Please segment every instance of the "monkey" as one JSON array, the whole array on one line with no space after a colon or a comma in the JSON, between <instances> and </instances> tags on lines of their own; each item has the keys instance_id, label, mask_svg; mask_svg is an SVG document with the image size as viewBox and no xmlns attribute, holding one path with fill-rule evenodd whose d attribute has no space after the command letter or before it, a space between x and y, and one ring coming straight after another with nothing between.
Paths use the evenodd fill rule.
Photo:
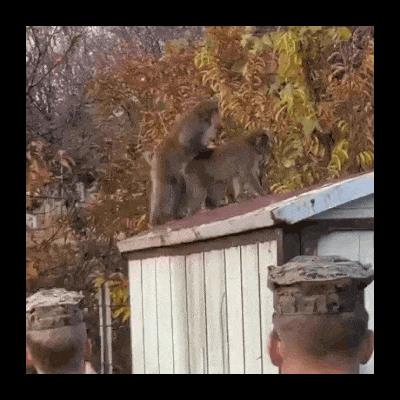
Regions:
<instances>
[{"instance_id":1,"label":"monkey","mask_svg":"<svg viewBox=\"0 0 400 400\"><path fill-rule=\"evenodd\" d=\"M169 220L184 217L182 206L186 189L184 174L187 164L198 154L206 149L210 141L215 139L218 131L221 127L221 121L218 108L218 103L214 100L206 100L198 104L177 120L173 128L156 150L150 162L151 170L151 186L150 213L149 222L151 226L163 224Z\"/></svg>"},{"instance_id":2,"label":"monkey","mask_svg":"<svg viewBox=\"0 0 400 400\"><path fill-rule=\"evenodd\" d=\"M186 191L185 198L185 209L186 215L193 214L202 207L213 208L221 205L228 187L232 185L234 201L236 201L241 193L247 187L251 195L261 195L266 194L260 183L260 176L261 164L266 163L269 143L269 133L260 129L243 138L236 139L226 143L214 149L208 149L200 153L187 166L185 172Z\"/></svg>"}]
</instances>

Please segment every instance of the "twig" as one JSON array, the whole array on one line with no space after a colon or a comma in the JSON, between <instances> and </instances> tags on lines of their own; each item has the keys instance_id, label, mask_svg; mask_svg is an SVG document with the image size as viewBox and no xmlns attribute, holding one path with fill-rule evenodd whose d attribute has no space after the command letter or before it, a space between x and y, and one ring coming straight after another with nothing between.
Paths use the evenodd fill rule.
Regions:
<instances>
[{"instance_id":1,"label":"twig","mask_svg":"<svg viewBox=\"0 0 400 400\"><path fill-rule=\"evenodd\" d=\"M51 67L49 69L38 81L30 85L28 89L28 93L33 88L42 82L55 68L64 62L64 61L67 57L69 53L73 48L79 39L82 35L83 34L80 34L72 38L70 45L64 54L59 61L58 61Z\"/></svg>"}]
</instances>

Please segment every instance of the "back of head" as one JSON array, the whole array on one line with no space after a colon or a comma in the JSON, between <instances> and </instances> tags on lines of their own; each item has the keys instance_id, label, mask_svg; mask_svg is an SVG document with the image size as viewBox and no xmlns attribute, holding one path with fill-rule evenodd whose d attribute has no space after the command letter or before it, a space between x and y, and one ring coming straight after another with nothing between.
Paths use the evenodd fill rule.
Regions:
<instances>
[{"instance_id":1,"label":"back of head","mask_svg":"<svg viewBox=\"0 0 400 400\"><path fill-rule=\"evenodd\" d=\"M40 290L28 298L26 302L26 340L27 350L34 366L39 373L51 374L62 373L83 373L85 353L87 342L87 336L86 325L83 320L83 313L79 304L83 297L78 293L56 288L48 290Z\"/></svg>"},{"instance_id":2,"label":"back of head","mask_svg":"<svg viewBox=\"0 0 400 400\"><path fill-rule=\"evenodd\" d=\"M54 374L81 373L81 369L84 361L85 352L85 348L87 340L86 327L84 323L78 325L59 327L59 328L36 331L28 331L26 336L27 346L36 369L41 373L50 374Z\"/></svg>"},{"instance_id":3,"label":"back of head","mask_svg":"<svg viewBox=\"0 0 400 400\"><path fill-rule=\"evenodd\" d=\"M368 333L368 315L366 311L362 312L355 312L336 314L314 315L274 315L273 321L274 329L279 337L285 344L287 350L293 354L302 355L308 358L321 360L329 358L335 358L344 360L353 358L357 355L364 340Z\"/></svg>"},{"instance_id":4,"label":"back of head","mask_svg":"<svg viewBox=\"0 0 400 400\"><path fill-rule=\"evenodd\" d=\"M373 351L372 332L368 330L368 314L365 307L364 294L365 287L372 282L374 274L370 265L365 265L337 256L299 256L282 266L269 266L268 286L273 290L274 305L273 326L270 351L271 358L277 360L278 366L285 365L286 370L304 371L308 370L321 371L358 371L358 365L367 362Z\"/></svg>"}]
</instances>

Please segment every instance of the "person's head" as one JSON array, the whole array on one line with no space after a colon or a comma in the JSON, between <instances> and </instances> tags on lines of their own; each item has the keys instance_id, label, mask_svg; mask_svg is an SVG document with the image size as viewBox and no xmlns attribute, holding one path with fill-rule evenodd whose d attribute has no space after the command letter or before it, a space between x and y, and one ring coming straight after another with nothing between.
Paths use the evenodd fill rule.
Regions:
<instances>
[{"instance_id":1,"label":"person's head","mask_svg":"<svg viewBox=\"0 0 400 400\"><path fill-rule=\"evenodd\" d=\"M84 363L88 348L88 344L85 323L77 325L37 331L28 331L26 335L27 353L38 373L51 374L84 373Z\"/></svg>"},{"instance_id":2,"label":"person's head","mask_svg":"<svg viewBox=\"0 0 400 400\"><path fill-rule=\"evenodd\" d=\"M368 362L373 352L373 333L368 328L368 314L365 308L363 290L373 279L372 271L358 263L336 257L297 257L289 263L281 267L270 268L269 284L274 293L274 302L273 329L270 335L269 352L272 363L279 368L281 373L359 373L359 366Z\"/></svg>"},{"instance_id":3,"label":"person's head","mask_svg":"<svg viewBox=\"0 0 400 400\"><path fill-rule=\"evenodd\" d=\"M78 304L83 296L75 292L68 292L63 289L52 289L50 290L41 290L27 299L26 314L26 342L27 358L39 373L50 374L84 373L84 362L89 350L86 326L83 320L83 313Z\"/></svg>"},{"instance_id":4,"label":"person's head","mask_svg":"<svg viewBox=\"0 0 400 400\"><path fill-rule=\"evenodd\" d=\"M357 315L353 313L345 313L334 315L305 315L291 316L273 315L273 330L270 335L269 350L271 360L274 365L280 368L281 373L358 373L360 365L368 362L373 352L373 333L368 328L368 316L365 311L364 315Z\"/></svg>"}]
</instances>

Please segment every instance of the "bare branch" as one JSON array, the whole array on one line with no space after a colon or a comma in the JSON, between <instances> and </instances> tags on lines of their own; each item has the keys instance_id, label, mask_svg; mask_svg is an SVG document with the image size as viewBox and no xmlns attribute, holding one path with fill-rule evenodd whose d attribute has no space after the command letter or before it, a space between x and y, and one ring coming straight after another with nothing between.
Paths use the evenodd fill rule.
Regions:
<instances>
[{"instance_id":1,"label":"bare branch","mask_svg":"<svg viewBox=\"0 0 400 400\"><path fill-rule=\"evenodd\" d=\"M38 85L56 68L60 65L67 59L68 55L72 50L82 35L83 34L77 34L79 35L73 37L70 44L68 48L64 54L59 61L58 61L51 67L49 69L38 81L30 85L28 89L28 92Z\"/></svg>"}]
</instances>

